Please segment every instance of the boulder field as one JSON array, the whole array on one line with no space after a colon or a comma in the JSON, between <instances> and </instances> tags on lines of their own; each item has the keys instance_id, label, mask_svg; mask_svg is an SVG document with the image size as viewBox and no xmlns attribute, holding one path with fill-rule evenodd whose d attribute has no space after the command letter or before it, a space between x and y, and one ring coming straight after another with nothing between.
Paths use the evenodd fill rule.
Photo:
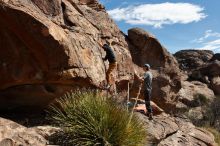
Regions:
<instances>
[{"instance_id":1,"label":"boulder field","mask_svg":"<svg viewBox=\"0 0 220 146\"><path fill-rule=\"evenodd\" d=\"M157 109L161 109L159 113L153 121L149 121L145 116L139 113L141 118L148 126L146 128L153 139L152 144L181 146L182 145L191 145L214 146L215 144L213 135L207 131L199 129L189 122L179 117L172 117L167 113L173 113L176 109L187 110L195 101L193 96L199 92L208 96L211 101L213 96L219 94L219 56L209 51L192 51L188 53L185 51L178 53L173 56L159 41L156 37L142 29L138 28L129 29L127 35L123 33L109 16L105 9L105 7L96 0L52 0L48 1L42 0L0 0L0 111L15 110L29 111L34 110L38 111L47 107L49 103L62 96L68 91L74 90L79 88L102 89L105 84L106 72L108 65L102 58L106 55L102 47L105 42L110 44L116 55L118 65L116 70L113 75L113 81L115 81L118 94L126 92L129 83L130 87L129 94L131 99L136 97L141 84L137 78L144 73L142 66L146 63L150 64L154 78L153 83L152 99ZM48 137L51 133L50 128L40 127L26 127L6 119L0 118L0 144L9 144L14 145L19 144L36 146L49 144ZM143 99L142 93L140 98ZM194 57L190 57L192 53ZM191 79L196 81L187 80Z\"/></svg>"}]
</instances>

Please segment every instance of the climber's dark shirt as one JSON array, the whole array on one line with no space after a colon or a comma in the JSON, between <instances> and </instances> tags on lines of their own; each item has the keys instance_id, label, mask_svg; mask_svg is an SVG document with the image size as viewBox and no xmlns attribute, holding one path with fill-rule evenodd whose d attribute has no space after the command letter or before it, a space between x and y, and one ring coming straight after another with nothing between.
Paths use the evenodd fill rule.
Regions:
<instances>
[{"instance_id":1,"label":"climber's dark shirt","mask_svg":"<svg viewBox=\"0 0 220 146\"><path fill-rule=\"evenodd\" d=\"M104 60L108 60L110 64L111 63L115 63L116 62L116 58L113 51L111 47L110 48L109 46L104 49L106 51L106 55L104 59Z\"/></svg>"}]
</instances>

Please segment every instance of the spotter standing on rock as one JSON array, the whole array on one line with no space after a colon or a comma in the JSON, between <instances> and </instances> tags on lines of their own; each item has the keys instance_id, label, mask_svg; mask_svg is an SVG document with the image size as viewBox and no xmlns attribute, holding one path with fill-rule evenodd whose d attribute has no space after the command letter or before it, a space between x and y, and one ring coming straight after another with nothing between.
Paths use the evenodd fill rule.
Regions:
<instances>
[{"instance_id":1,"label":"spotter standing on rock","mask_svg":"<svg viewBox=\"0 0 220 146\"><path fill-rule=\"evenodd\" d=\"M151 99L152 85L152 80L153 76L150 70L150 66L149 64L145 64L143 67L143 68L145 72L143 76L144 77L139 79L143 82L144 82L144 92L145 104L147 112L147 114L146 114L149 118L149 120L152 120L153 118L153 113L152 108L150 103Z\"/></svg>"},{"instance_id":2,"label":"spotter standing on rock","mask_svg":"<svg viewBox=\"0 0 220 146\"><path fill-rule=\"evenodd\" d=\"M105 59L104 57L103 59L104 61L108 60L109 62L109 67L106 73L107 86L105 87L109 88L110 86L110 78L111 74L113 71L117 66L116 58L114 53L112 49L108 44L104 44L102 47L106 53Z\"/></svg>"}]
</instances>

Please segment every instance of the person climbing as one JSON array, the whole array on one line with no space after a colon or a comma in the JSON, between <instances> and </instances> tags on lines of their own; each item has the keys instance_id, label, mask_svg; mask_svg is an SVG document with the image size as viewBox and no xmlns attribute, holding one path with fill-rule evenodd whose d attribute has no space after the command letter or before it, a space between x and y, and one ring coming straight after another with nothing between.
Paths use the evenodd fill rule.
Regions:
<instances>
[{"instance_id":1,"label":"person climbing","mask_svg":"<svg viewBox=\"0 0 220 146\"><path fill-rule=\"evenodd\" d=\"M109 88L110 86L110 78L111 74L117 66L116 58L114 53L112 49L108 44L104 44L102 47L106 53L106 55L103 59L104 61L108 60L109 64L109 67L106 73L106 76L107 84L106 88Z\"/></svg>"},{"instance_id":2,"label":"person climbing","mask_svg":"<svg viewBox=\"0 0 220 146\"><path fill-rule=\"evenodd\" d=\"M153 113L152 108L150 103L151 99L152 85L152 80L153 76L150 70L150 65L148 64L144 64L143 68L145 72L143 76L144 77L139 79L144 83L144 92L145 104L147 113L146 114L149 118L149 120L152 120L153 118Z\"/></svg>"}]
</instances>

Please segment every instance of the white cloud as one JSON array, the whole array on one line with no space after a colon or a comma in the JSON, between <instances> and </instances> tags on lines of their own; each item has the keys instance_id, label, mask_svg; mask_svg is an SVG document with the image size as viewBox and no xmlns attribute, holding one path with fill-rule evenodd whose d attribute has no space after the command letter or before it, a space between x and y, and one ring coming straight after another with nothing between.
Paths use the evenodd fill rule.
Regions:
<instances>
[{"instance_id":1,"label":"white cloud","mask_svg":"<svg viewBox=\"0 0 220 146\"><path fill-rule=\"evenodd\" d=\"M201 37L192 41L192 42L201 43L205 41L207 39L211 37L220 37L220 33L216 32L214 32L211 30L207 30L204 35L204 36Z\"/></svg>"},{"instance_id":2,"label":"white cloud","mask_svg":"<svg viewBox=\"0 0 220 146\"><path fill-rule=\"evenodd\" d=\"M208 30L206 31L205 31L204 35L201 37L192 41L194 43L196 43L200 45L201 47L195 49L204 50L211 50L215 52L220 52L220 33L218 32L213 32L213 30Z\"/></svg>"},{"instance_id":3,"label":"white cloud","mask_svg":"<svg viewBox=\"0 0 220 146\"><path fill-rule=\"evenodd\" d=\"M205 50L211 50L215 52L220 52L220 39L216 39L216 40L204 43L204 46L203 46L199 48L196 49Z\"/></svg>"},{"instance_id":4,"label":"white cloud","mask_svg":"<svg viewBox=\"0 0 220 146\"><path fill-rule=\"evenodd\" d=\"M185 24L193 22L197 22L205 18L207 15L203 12L204 10L203 8L197 5L192 4L188 3L175 3L165 2L167 3L153 4L143 4L135 6L130 6L122 8L116 8L108 11L108 12L113 19L117 21L125 21L126 23L140 25L150 25L156 27L154 28L159 28L166 24L174 24L178 23Z\"/></svg>"}]
</instances>

